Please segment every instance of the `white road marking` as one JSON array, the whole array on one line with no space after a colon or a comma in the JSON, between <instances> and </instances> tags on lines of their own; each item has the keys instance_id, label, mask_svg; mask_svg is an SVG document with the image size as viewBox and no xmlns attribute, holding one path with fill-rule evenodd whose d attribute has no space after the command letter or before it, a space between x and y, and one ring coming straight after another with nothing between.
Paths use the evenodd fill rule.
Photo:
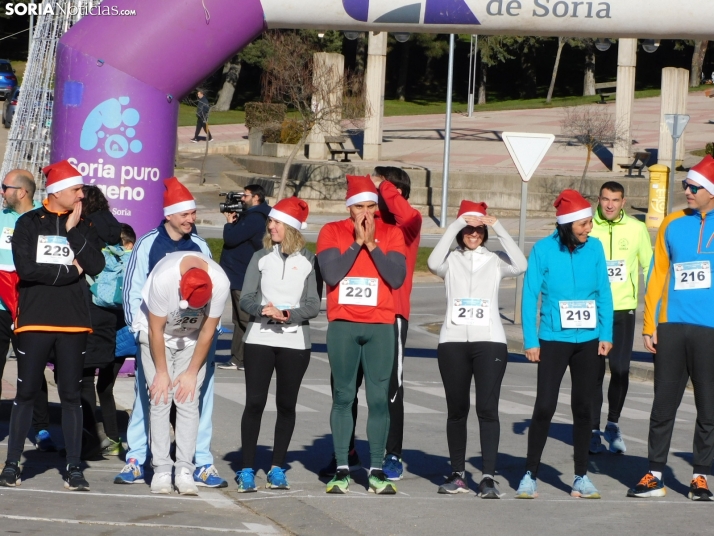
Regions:
<instances>
[{"instance_id":1,"label":"white road marking","mask_svg":"<svg viewBox=\"0 0 714 536\"><path fill-rule=\"evenodd\" d=\"M215 394L221 397L244 406L245 406L246 394L246 386L242 383L232 383L228 384L222 383L215 383ZM269 412L277 412L275 396L269 393L267 402L264 411ZM296 405L296 412L316 412L318 411L299 404Z\"/></svg>"},{"instance_id":2,"label":"white road marking","mask_svg":"<svg viewBox=\"0 0 714 536\"><path fill-rule=\"evenodd\" d=\"M651 406L653 402L653 397L644 397L628 396L626 400L637 402ZM697 413L696 407L695 405L682 402L679 407L682 411L693 414Z\"/></svg>"},{"instance_id":3,"label":"white road marking","mask_svg":"<svg viewBox=\"0 0 714 536\"><path fill-rule=\"evenodd\" d=\"M241 509L236 503L218 491L203 491L199 494L199 498L214 507L220 509L237 510Z\"/></svg>"}]
</instances>

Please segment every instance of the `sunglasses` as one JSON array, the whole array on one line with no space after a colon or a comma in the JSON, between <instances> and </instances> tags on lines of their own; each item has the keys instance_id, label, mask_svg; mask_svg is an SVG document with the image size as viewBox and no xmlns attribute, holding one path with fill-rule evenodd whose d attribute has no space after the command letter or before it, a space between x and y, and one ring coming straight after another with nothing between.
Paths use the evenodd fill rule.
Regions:
<instances>
[{"instance_id":1,"label":"sunglasses","mask_svg":"<svg viewBox=\"0 0 714 536\"><path fill-rule=\"evenodd\" d=\"M3 184L1 186L3 192L5 192L9 189L22 189L22 187Z\"/></svg>"},{"instance_id":2,"label":"sunglasses","mask_svg":"<svg viewBox=\"0 0 714 536\"><path fill-rule=\"evenodd\" d=\"M685 180L682 181L683 190L686 191L688 188L694 196L695 195L701 190L705 188L703 186L699 186L693 185L689 183Z\"/></svg>"}]
</instances>

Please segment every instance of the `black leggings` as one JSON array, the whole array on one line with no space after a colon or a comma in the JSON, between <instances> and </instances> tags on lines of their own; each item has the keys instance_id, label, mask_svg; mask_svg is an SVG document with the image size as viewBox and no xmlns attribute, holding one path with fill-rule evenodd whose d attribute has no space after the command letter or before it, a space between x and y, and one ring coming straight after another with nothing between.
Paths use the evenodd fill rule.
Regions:
<instances>
[{"instance_id":1,"label":"black leggings","mask_svg":"<svg viewBox=\"0 0 714 536\"><path fill-rule=\"evenodd\" d=\"M573 417L574 472L575 476L583 476L587 473L588 453L591 430L591 412L593 392L596 387L600 363L598 352L599 341L595 339L581 343L572 343L540 340L540 362L538 363L536 400L528 436L528 447L526 470L536 476L543 450L547 440L551 421L556 409L560 392L560 386L566 369L570 367L571 383L571 406Z\"/></svg>"},{"instance_id":2,"label":"black leggings","mask_svg":"<svg viewBox=\"0 0 714 536\"><path fill-rule=\"evenodd\" d=\"M97 367L84 368L82 383L82 404L84 427L86 431L85 437L88 442L84 447L89 449L99 445L99 439L96 427L96 400L98 394L102 415L102 420L106 436L114 441L120 441L116 413L116 406L113 393L114 384L125 358L119 358L113 362L100 368L97 376L95 392L95 375Z\"/></svg>"},{"instance_id":3,"label":"black leggings","mask_svg":"<svg viewBox=\"0 0 714 536\"><path fill-rule=\"evenodd\" d=\"M478 418L483 465L483 474L495 475L497 457L500 434L500 424L498 410L501 384L506 370L508 356L506 344L486 341L479 342L461 342L439 343L437 350L438 363L445 391L448 411L447 424L447 436L452 472L462 472L465 468L465 456L467 440L467 420L470 408L471 381L473 377L476 385L476 409Z\"/></svg>"},{"instance_id":4,"label":"black leggings","mask_svg":"<svg viewBox=\"0 0 714 536\"><path fill-rule=\"evenodd\" d=\"M41 388L44 371L50 351L54 349L56 357L57 385L62 407L62 425L68 464L74 465L80 463L82 431L81 387L87 332L75 333L23 332L17 335L18 377L17 392L11 415L9 431L7 461L19 462L23 451L25 438L31 426L34 399Z\"/></svg>"},{"instance_id":5,"label":"black leggings","mask_svg":"<svg viewBox=\"0 0 714 536\"><path fill-rule=\"evenodd\" d=\"M276 395L277 417L275 426L272 465L282 467L294 429L296 417L295 410L300 386L310 360L310 350L293 349L253 344L244 344L244 357L246 392L246 403L241 422L241 433L243 468L254 468L256 449L263 412L267 401L273 370L276 374Z\"/></svg>"},{"instance_id":6,"label":"black leggings","mask_svg":"<svg viewBox=\"0 0 714 536\"><path fill-rule=\"evenodd\" d=\"M634 339L635 321L635 310L630 310L614 311L613 336L613 347L607 357L611 376L608 391L608 421L617 423L623 408L629 385L629 372ZM592 413L592 430L599 430L603 400L603 383L605 372L605 357L600 355L600 367L597 385L593 402Z\"/></svg>"},{"instance_id":7,"label":"black leggings","mask_svg":"<svg viewBox=\"0 0 714 536\"><path fill-rule=\"evenodd\" d=\"M692 380L696 410L696 424L694 429L693 456L692 460L694 472L709 475L714 458L714 361L712 353L714 346L714 329L690 324L662 323L657 328L657 352L655 356L654 399L651 412L648 445L648 454L650 470L663 471L666 465L676 414L689 378Z\"/></svg>"}]
</instances>

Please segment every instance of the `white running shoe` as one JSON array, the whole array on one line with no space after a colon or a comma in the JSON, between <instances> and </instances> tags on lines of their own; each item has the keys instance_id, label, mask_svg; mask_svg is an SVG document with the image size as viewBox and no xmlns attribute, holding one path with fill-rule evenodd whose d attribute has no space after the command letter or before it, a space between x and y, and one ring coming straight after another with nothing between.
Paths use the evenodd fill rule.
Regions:
<instances>
[{"instance_id":1,"label":"white running shoe","mask_svg":"<svg viewBox=\"0 0 714 536\"><path fill-rule=\"evenodd\" d=\"M162 472L160 473L155 473L152 479L151 484L151 492L155 494L171 494L173 491L172 480L172 476L170 472Z\"/></svg>"},{"instance_id":2,"label":"white running shoe","mask_svg":"<svg viewBox=\"0 0 714 536\"><path fill-rule=\"evenodd\" d=\"M191 495L198 496L198 489L194 481L192 472L187 467L182 467L175 477L175 482L174 482L176 489L180 495Z\"/></svg>"}]
</instances>

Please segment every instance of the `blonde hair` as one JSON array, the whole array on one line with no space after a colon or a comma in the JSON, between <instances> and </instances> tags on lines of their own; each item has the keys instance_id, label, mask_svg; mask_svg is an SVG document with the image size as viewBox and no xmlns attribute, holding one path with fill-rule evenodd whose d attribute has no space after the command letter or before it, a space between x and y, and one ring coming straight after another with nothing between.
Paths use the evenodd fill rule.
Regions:
<instances>
[{"instance_id":1,"label":"blonde hair","mask_svg":"<svg viewBox=\"0 0 714 536\"><path fill-rule=\"evenodd\" d=\"M300 231L285 223L273 218L269 218L266 222L266 233L263 238L263 247L266 249L272 249L276 243L271 238L268 228L271 219L282 224L285 231L284 238L280 244L282 253L290 255L301 250L305 246L306 242Z\"/></svg>"}]
</instances>

